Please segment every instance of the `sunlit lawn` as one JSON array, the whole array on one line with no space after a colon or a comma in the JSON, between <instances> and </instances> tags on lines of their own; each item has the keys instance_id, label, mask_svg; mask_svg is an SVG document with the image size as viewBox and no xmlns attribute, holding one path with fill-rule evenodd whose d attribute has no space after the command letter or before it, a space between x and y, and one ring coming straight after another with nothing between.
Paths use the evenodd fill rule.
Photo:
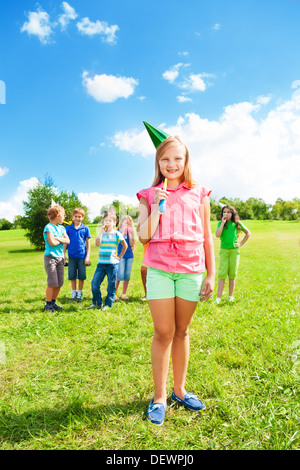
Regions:
<instances>
[{"instance_id":1,"label":"sunlit lawn","mask_svg":"<svg viewBox=\"0 0 300 470\"><path fill-rule=\"evenodd\" d=\"M129 290L130 302L116 302L111 311L86 310L91 301L90 282L97 263L97 251L94 242L96 228L92 226L92 255L82 303L69 303L70 287L67 277L59 299L64 308L62 313L50 314L43 311L46 282L42 252L34 251L25 238L22 230L0 231L0 429L1 449L240 449L299 449L300 409L300 345L299 289L300 285L300 222L264 221L246 221L253 235L250 240L241 250L241 261L235 292L236 304L227 304L227 284L223 302L216 307L212 300L198 305L190 331L191 353L186 388L199 395L208 407L201 413L192 413L169 402L164 426L154 426L145 419L145 412L153 394L150 352L153 330L148 305L139 300L143 294L140 273L142 246L138 244ZM218 261L219 242L214 236L216 251L216 265ZM172 373L170 369L168 391L172 391ZM212 222L213 232L217 222Z\"/></svg>"}]
</instances>

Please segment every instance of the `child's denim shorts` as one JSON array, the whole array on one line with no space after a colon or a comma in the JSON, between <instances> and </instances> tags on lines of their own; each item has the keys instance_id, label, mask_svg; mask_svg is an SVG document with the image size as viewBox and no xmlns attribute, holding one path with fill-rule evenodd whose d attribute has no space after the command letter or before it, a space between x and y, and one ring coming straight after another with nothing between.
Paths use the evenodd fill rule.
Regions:
<instances>
[{"instance_id":1,"label":"child's denim shorts","mask_svg":"<svg viewBox=\"0 0 300 470\"><path fill-rule=\"evenodd\" d=\"M69 257L68 268L68 279L70 280L74 280L78 279L81 280L85 280L86 278L86 269L85 260L83 259Z\"/></svg>"},{"instance_id":2,"label":"child's denim shorts","mask_svg":"<svg viewBox=\"0 0 300 470\"><path fill-rule=\"evenodd\" d=\"M133 262L134 258L124 258L124 257L120 259L118 267L118 280L121 281L129 281L130 279Z\"/></svg>"},{"instance_id":3,"label":"child's denim shorts","mask_svg":"<svg viewBox=\"0 0 300 470\"><path fill-rule=\"evenodd\" d=\"M179 297L185 300L196 302L200 300L201 291L204 279L204 273L170 273L158 269L147 267L147 279L146 283L147 289L147 300L163 299Z\"/></svg>"}]
</instances>

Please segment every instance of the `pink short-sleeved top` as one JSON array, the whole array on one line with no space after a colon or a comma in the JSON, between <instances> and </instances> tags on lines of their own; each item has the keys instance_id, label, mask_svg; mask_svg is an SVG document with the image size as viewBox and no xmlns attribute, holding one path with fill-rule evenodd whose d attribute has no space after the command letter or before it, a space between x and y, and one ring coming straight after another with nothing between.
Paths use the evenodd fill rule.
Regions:
<instances>
[{"instance_id":1,"label":"pink short-sleeved top","mask_svg":"<svg viewBox=\"0 0 300 470\"><path fill-rule=\"evenodd\" d=\"M159 224L144 254L143 263L147 266L169 272L176 273L200 273L205 271L204 234L203 224L204 212L203 198L210 195L211 191L205 187L197 186L190 188L183 182L175 189L167 188L169 195L166 206L166 213L161 215ZM156 187L162 187L164 183L160 183L159 185L142 190L137 193L138 199L145 198L152 212L155 206L154 202L155 190Z\"/></svg>"}]
</instances>

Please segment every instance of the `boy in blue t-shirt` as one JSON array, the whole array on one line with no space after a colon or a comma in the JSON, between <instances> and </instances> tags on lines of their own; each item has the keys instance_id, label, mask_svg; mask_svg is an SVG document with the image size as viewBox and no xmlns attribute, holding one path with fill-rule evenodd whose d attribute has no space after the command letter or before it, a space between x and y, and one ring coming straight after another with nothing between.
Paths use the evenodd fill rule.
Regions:
<instances>
[{"instance_id":1,"label":"boy in blue t-shirt","mask_svg":"<svg viewBox=\"0 0 300 470\"><path fill-rule=\"evenodd\" d=\"M63 225L61 225L64 219L65 213L63 207L56 205L50 208L49 207L47 214L50 222L44 227L43 235L45 243L44 264L47 275L46 304L43 309L52 313L56 310L62 310L62 307L56 304L56 300L61 287L62 287L64 280L64 267L63 244L69 244L69 238Z\"/></svg>"},{"instance_id":2,"label":"boy in blue t-shirt","mask_svg":"<svg viewBox=\"0 0 300 470\"><path fill-rule=\"evenodd\" d=\"M117 220L116 214L111 213L106 213L103 218L103 225L95 241L96 246L99 246L99 257L97 266L92 281L91 285L93 297L93 303L89 308L102 308L102 298L100 288L100 286L106 275L108 280L107 293L104 310L112 307L115 297L118 266L119 261L124 255L127 248L127 244L122 234L115 229ZM123 247L121 253L117 256L116 251L119 243L121 243Z\"/></svg>"},{"instance_id":3,"label":"boy in blue t-shirt","mask_svg":"<svg viewBox=\"0 0 300 470\"><path fill-rule=\"evenodd\" d=\"M71 282L72 293L70 300L75 300L82 301L82 293L84 282L86 278L86 266L89 265L90 247L90 239L91 237L89 228L82 223L85 216L85 211L81 208L75 208L72 214L73 224L66 226L66 232L69 237L70 241L69 245L64 245L63 252L64 250L64 257L65 263L67 262L66 249L68 249L69 260L68 261L68 278ZM78 291L76 288L76 283L78 277Z\"/></svg>"}]
</instances>

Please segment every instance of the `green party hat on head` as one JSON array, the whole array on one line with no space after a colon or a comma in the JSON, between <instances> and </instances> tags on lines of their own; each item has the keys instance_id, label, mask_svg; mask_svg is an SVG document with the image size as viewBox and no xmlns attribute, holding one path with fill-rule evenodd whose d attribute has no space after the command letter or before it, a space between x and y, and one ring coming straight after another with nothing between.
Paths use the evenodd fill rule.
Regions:
<instances>
[{"instance_id":1,"label":"green party hat on head","mask_svg":"<svg viewBox=\"0 0 300 470\"><path fill-rule=\"evenodd\" d=\"M165 132L161 130L156 128L144 121L143 122L153 143L156 149L163 141L169 137L169 135Z\"/></svg>"}]
</instances>

